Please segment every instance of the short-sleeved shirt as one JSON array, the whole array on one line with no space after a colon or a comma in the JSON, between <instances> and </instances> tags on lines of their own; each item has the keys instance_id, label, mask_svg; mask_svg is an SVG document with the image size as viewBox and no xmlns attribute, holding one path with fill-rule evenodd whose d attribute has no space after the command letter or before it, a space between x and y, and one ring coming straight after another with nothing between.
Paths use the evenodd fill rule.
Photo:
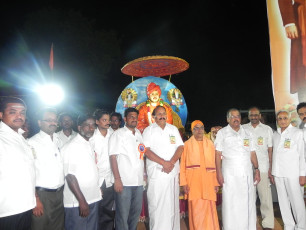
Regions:
<instances>
[{"instance_id":1,"label":"short-sleeved shirt","mask_svg":"<svg viewBox=\"0 0 306 230\"><path fill-rule=\"evenodd\" d=\"M13 130L3 122L0 122L0 217L5 217L21 213L32 209L36 206L35 191L35 171L33 154L30 147L22 135Z\"/></svg>"},{"instance_id":2,"label":"short-sleeved shirt","mask_svg":"<svg viewBox=\"0 0 306 230\"><path fill-rule=\"evenodd\" d=\"M251 152L256 150L254 145L252 136L251 132L245 129L241 125L238 132L232 129L230 125L227 126L219 130L216 137L215 144L216 150L222 152L222 167L223 173L228 173L232 175L237 176L249 175L252 171L251 156Z\"/></svg>"},{"instance_id":3,"label":"short-sleeved shirt","mask_svg":"<svg viewBox=\"0 0 306 230\"><path fill-rule=\"evenodd\" d=\"M117 130L111 135L109 142L109 156L116 155L117 159L118 168L123 186L142 186L143 184L144 163L143 160L143 141L142 136L139 130L135 128L135 134L125 126Z\"/></svg>"},{"instance_id":4,"label":"short-sleeved shirt","mask_svg":"<svg viewBox=\"0 0 306 230\"><path fill-rule=\"evenodd\" d=\"M144 130L143 135L144 142L145 146L150 148L151 152L152 151L161 158L168 161L172 158L176 151L179 146L183 146L184 144L182 140L181 136L177 128L170 124L166 123L166 125L163 130L158 124L154 123L149 126ZM176 176L179 172L180 168L179 165L179 161L176 162L173 170L169 174L162 172L163 167L157 163L147 158L146 163L147 174L149 178L156 178L172 176Z\"/></svg>"},{"instance_id":5,"label":"short-sleeved shirt","mask_svg":"<svg viewBox=\"0 0 306 230\"><path fill-rule=\"evenodd\" d=\"M28 140L29 145L33 148L32 150L34 154L35 163L36 181L36 186L51 189L56 189L64 185L64 180L63 159L61 153L59 149L60 143L61 141L56 133L53 134L53 139L50 138L52 137L45 132L41 131L35 135Z\"/></svg>"},{"instance_id":6,"label":"short-sleeved shirt","mask_svg":"<svg viewBox=\"0 0 306 230\"><path fill-rule=\"evenodd\" d=\"M102 197L99 184L99 178L95 155L91 145L88 140L87 142L83 137L78 134L78 135L62 147L62 153L64 157L64 172L66 177L69 174L74 175L78 182L80 189L84 196L88 204L90 204L99 201ZM65 181L64 194L64 207L78 207L79 203L78 201L70 189L66 179Z\"/></svg>"},{"instance_id":7,"label":"short-sleeved shirt","mask_svg":"<svg viewBox=\"0 0 306 230\"><path fill-rule=\"evenodd\" d=\"M272 145L272 141L273 133L272 128L267 125L263 124L260 121L259 124L254 128L251 123L246 124L242 125L243 128L249 130L252 134L256 150L255 149L258 161L260 172L264 172L267 173L269 169L269 159L268 148L273 146Z\"/></svg>"},{"instance_id":8,"label":"short-sleeved shirt","mask_svg":"<svg viewBox=\"0 0 306 230\"><path fill-rule=\"evenodd\" d=\"M103 183L105 180L106 186L106 187L110 187L112 184L112 175L108 151L108 145L109 139L112 133L112 132L109 128L105 137L101 134L101 133L97 127L93 135L90 139L90 142L97 156L97 163L99 174L99 183L101 187Z\"/></svg>"},{"instance_id":9,"label":"short-sleeved shirt","mask_svg":"<svg viewBox=\"0 0 306 230\"><path fill-rule=\"evenodd\" d=\"M306 169L305 158L305 150L304 146L305 144L303 140L303 134L302 130L298 129L299 128L294 127L290 124L282 133L279 127L273 135L273 152L272 169L272 173L274 176L292 178L301 176L305 176Z\"/></svg>"}]
</instances>

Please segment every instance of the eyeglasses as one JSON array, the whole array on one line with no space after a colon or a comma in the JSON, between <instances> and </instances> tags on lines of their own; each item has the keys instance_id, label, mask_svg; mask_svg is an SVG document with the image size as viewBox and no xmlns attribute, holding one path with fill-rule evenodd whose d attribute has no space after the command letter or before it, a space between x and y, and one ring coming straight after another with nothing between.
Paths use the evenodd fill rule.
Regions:
<instances>
[{"instance_id":1,"label":"eyeglasses","mask_svg":"<svg viewBox=\"0 0 306 230\"><path fill-rule=\"evenodd\" d=\"M240 119L242 117L240 115L236 116L231 115L230 118L232 119L237 118L235 119Z\"/></svg>"},{"instance_id":2,"label":"eyeglasses","mask_svg":"<svg viewBox=\"0 0 306 230\"><path fill-rule=\"evenodd\" d=\"M48 123L58 123L58 121L56 120L49 119L47 120L41 120Z\"/></svg>"},{"instance_id":3,"label":"eyeglasses","mask_svg":"<svg viewBox=\"0 0 306 230\"><path fill-rule=\"evenodd\" d=\"M279 120L285 120L285 121L289 119L288 117L280 117L276 119Z\"/></svg>"},{"instance_id":4,"label":"eyeglasses","mask_svg":"<svg viewBox=\"0 0 306 230\"><path fill-rule=\"evenodd\" d=\"M259 114L251 114L248 116L253 117L259 117Z\"/></svg>"}]
</instances>

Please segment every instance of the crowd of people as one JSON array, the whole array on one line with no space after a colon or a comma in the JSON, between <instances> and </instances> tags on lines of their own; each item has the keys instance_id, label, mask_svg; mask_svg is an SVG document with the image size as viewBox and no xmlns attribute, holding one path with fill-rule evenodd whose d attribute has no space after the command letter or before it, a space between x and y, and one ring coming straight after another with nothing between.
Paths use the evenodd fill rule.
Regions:
<instances>
[{"instance_id":1,"label":"crowd of people","mask_svg":"<svg viewBox=\"0 0 306 230\"><path fill-rule=\"evenodd\" d=\"M301 121L301 127L294 127L291 123L289 111L281 110L276 113L277 131L261 122L261 113L259 108L251 107L248 112L249 123L242 125L240 110L233 108L228 110L226 116L228 124L226 127L215 126L206 134L203 121L197 119L191 123L192 136L185 140L177 127L167 122L167 109L162 105L157 105L152 112L153 123L140 132L137 128L139 112L136 108L127 108L124 112L123 119L120 113L111 113L102 109L97 109L92 113L80 114L75 121L72 115L66 112L59 113L53 108L43 108L38 111L36 118L40 131L29 138L29 124L26 115L27 107L24 101L15 97L5 97L1 103L0 116L0 230L13 230L136 230L143 207L144 185L146 185L146 196L150 230L180 230L180 218L179 195L181 187L188 202L188 222L190 230L256 230L256 200L258 194L263 229L274 229L273 201L270 184L275 182L282 219L286 230L306 229L306 220L304 196L304 188L306 181L305 145L306 139L306 103L302 102L296 108ZM216 207L217 193L222 186L222 227L219 220ZM78 129L74 130L74 121Z\"/></svg>"}]
</instances>

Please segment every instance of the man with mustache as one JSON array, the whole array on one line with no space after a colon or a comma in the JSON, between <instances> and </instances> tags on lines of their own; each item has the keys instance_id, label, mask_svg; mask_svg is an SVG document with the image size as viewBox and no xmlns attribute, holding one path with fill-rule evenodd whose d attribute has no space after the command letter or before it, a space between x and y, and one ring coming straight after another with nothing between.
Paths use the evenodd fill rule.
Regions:
<instances>
[{"instance_id":1,"label":"man with mustache","mask_svg":"<svg viewBox=\"0 0 306 230\"><path fill-rule=\"evenodd\" d=\"M115 202L116 207L115 218L115 224L116 230L136 230L142 206L143 191L144 171L144 165L143 156L145 149L140 131L136 128L138 120L138 110L134 108L127 108L124 113L125 126L119 129L112 134L109 141L109 153L112 171L114 178Z\"/></svg>"},{"instance_id":2,"label":"man with mustache","mask_svg":"<svg viewBox=\"0 0 306 230\"><path fill-rule=\"evenodd\" d=\"M222 193L222 221L224 230L235 230L239 229L248 230L256 230L256 219L255 188L256 184L260 182L260 174L252 134L247 130L241 126L241 117L240 113L237 109L233 108L227 111L227 118L228 126L225 127L218 131L215 142L216 150L216 164L217 178L220 186L223 186Z\"/></svg>"},{"instance_id":3,"label":"man with mustache","mask_svg":"<svg viewBox=\"0 0 306 230\"><path fill-rule=\"evenodd\" d=\"M149 216L150 220L149 222L151 230L172 229L180 229L179 198L179 159L185 147L178 129L174 126L167 123L167 110L162 106L157 106L154 110L152 114L154 118L155 122L144 130L143 136L144 142L147 148L145 153L146 157L146 166L148 178L148 188L147 192Z\"/></svg>"},{"instance_id":4,"label":"man with mustache","mask_svg":"<svg viewBox=\"0 0 306 230\"><path fill-rule=\"evenodd\" d=\"M77 134L73 129L73 124L74 124L72 115L70 113L66 112L62 112L59 116L58 120L59 122L59 124L62 129L62 130L56 133L58 134L61 141L61 145L63 145L59 147L61 147L66 143L77 135Z\"/></svg>"},{"instance_id":5,"label":"man with mustache","mask_svg":"<svg viewBox=\"0 0 306 230\"><path fill-rule=\"evenodd\" d=\"M0 166L0 229L7 230L29 230L31 226L32 209L35 207L35 179L34 160L32 152L25 139L22 135L23 131L21 130L26 118L26 111L27 109L24 101L15 97L5 97L1 103L0 112Z\"/></svg>"},{"instance_id":6,"label":"man with mustache","mask_svg":"<svg viewBox=\"0 0 306 230\"><path fill-rule=\"evenodd\" d=\"M256 107L251 107L248 112L248 117L251 122L242 126L246 129L252 133L256 150L256 154L258 158L258 162L259 166L261 180L256 187L260 201L260 209L262 217L262 225L264 230L270 230L274 228L274 215L272 195L271 189L270 182L269 178L273 179L271 174L272 164L272 139L273 133L272 128L260 122L261 116L260 110Z\"/></svg>"},{"instance_id":7,"label":"man with mustache","mask_svg":"<svg viewBox=\"0 0 306 230\"><path fill-rule=\"evenodd\" d=\"M63 160L59 147L61 142L58 136L55 132L57 128L58 121L57 120L57 111L53 108L44 108L38 111L38 125L40 128L40 132L35 135L28 140L29 144L33 149L35 161L36 181L36 206L33 210L32 223L32 230L64 230L64 217L63 194L64 181Z\"/></svg>"},{"instance_id":8,"label":"man with mustache","mask_svg":"<svg viewBox=\"0 0 306 230\"><path fill-rule=\"evenodd\" d=\"M99 203L102 197L99 182L99 175L96 163L96 155L89 141L89 140L93 135L96 128L96 120L91 114L83 114L78 117L77 123L79 132L76 137L63 146L62 151L64 158L65 187L64 190L65 222L65 230L82 230L86 229L94 230L98 230L98 211Z\"/></svg>"},{"instance_id":9,"label":"man with mustache","mask_svg":"<svg viewBox=\"0 0 306 230\"><path fill-rule=\"evenodd\" d=\"M99 185L103 194L103 198L99 205L99 230L113 230L114 224L114 211L112 210L114 202L114 192L112 180L112 175L109 158L108 151L108 145L109 139L112 133L110 126L110 113L101 109L96 109L93 115L94 116L97 127L95 130L94 135L89 139L97 156L97 165L99 173Z\"/></svg>"},{"instance_id":10,"label":"man with mustache","mask_svg":"<svg viewBox=\"0 0 306 230\"><path fill-rule=\"evenodd\" d=\"M279 204L282 217L284 224L284 229L289 230L297 229L298 230L306 229L306 218L304 198L304 186L306 182L306 174L305 151L303 137L303 131L291 125L290 113L288 111L282 110L276 113L276 117L278 126L277 130L273 135L273 145L272 172L276 186Z\"/></svg>"}]
</instances>

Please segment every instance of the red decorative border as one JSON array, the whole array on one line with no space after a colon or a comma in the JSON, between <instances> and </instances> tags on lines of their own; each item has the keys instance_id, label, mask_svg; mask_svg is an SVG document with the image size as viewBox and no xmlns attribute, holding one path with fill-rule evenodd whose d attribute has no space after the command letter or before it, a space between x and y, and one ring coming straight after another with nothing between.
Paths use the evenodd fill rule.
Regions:
<instances>
[{"instance_id":1,"label":"red decorative border","mask_svg":"<svg viewBox=\"0 0 306 230\"><path fill-rule=\"evenodd\" d=\"M137 77L142 77L153 76L158 77L176 74L184 71L188 69L189 67L189 63L182 59L176 57L166 56L150 56L141 58L132 61L123 66L121 70L124 74Z\"/></svg>"}]
</instances>

